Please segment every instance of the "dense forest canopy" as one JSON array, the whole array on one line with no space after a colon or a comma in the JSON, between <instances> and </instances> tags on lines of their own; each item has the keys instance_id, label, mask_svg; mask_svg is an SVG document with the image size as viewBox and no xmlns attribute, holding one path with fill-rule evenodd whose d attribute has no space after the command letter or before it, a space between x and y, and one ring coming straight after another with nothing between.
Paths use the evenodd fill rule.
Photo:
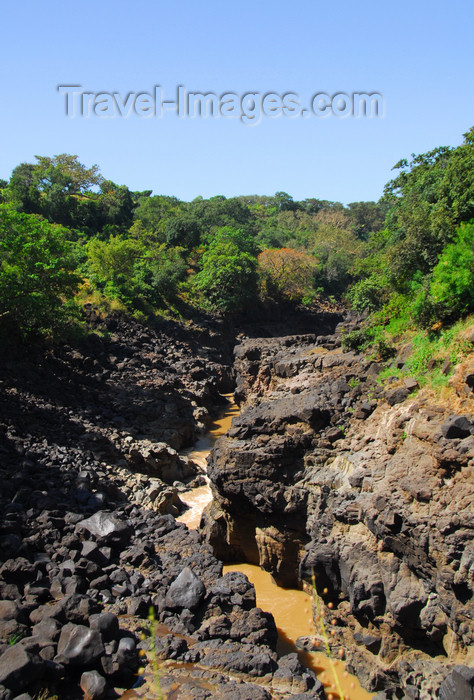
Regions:
<instances>
[{"instance_id":1,"label":"dense forest canopy","mask_svg":"<svg viewBox=\"0 0 474 700\"><path fill-rule=\"evenodd\" d=\"M37 156L35 163L22 163L14 169L9 182L0 180L0 323L3 330L27 337L35 334L60 335L68 324L77 322L80 307L88 300L102 308L116 308L146 319L165 312L181 315L196 308L219 313L235 313L268 300L284 304L315 304L322 295L351 304L358 312L403 316L406 321L420 327L453 322L473 309L474 181L474 129L469 130L458 148L441 147L396 164L397 173L378 202L353 202L348 205L314 198L297 201L284 191L270 196L215 197L184 202L174 197L152 194L151 190L136 192L102 177L97 166L85 167L75 155Z\"/></svg>"}]
</instances>

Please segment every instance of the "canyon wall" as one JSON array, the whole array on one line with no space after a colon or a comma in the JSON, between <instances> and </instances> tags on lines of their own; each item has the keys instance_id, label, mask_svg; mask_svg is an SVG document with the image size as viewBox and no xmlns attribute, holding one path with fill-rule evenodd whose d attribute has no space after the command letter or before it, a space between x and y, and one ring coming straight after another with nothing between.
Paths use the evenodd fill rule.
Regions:
<instances>
[{"instance_id":1,"label":"canyon wall","mask_svg":"<svg viewBox=\"0 0 474 700\"><path fill-rule=\"evenodd\" d=\"M246 338L235 348L236 396L243 406L228 435L220 438L211 454L209 469L215 499L205 514L205 533L218 557L226 561L247 561L262 565L281 585L310 585L313 575L326 612L328 629L334 650L343 647L349 666L368 690L384 690L382 697L438 697L439 688L456 663L461 669L473 663L474 514L473 509L474 424L472 420L472 364L457 368L451 381L454 388L449 402L420 389L412 378L379 383L376 378L386 364L341 349L341 331L355 327L350 321L329 336L304 335L275 338ZM403 355L390 361L395 367L403 366ZM465 687L473 688L470 674Z\"/></svg>"}]
</instances>

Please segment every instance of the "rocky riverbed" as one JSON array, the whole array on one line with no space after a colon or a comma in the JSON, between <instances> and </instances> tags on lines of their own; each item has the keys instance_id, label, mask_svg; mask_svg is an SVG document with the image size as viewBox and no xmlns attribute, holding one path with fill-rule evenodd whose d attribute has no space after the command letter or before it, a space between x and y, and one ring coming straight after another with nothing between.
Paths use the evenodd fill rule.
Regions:
<instances>
[{"instance_id":1,"label":"rocky riverbed","mask_svg":"<svg viewBox=\"0 0 474 700\"><path fill-rule=\"evenodd\" d=\"M208 467L215 499L205 512L207 539L220 559L246 561L261 565L285 586L309 581L314 573L335 653L341 648L350 668L368 690L380 691L376 698L474 698L473 644L474 532L473 494L474 438L472 391L472 362L456 368L451 381L454 391L448 402L419 389L414 380L378 382L376 377L388 365L341 349L341 332L355 327L346 322L331 336L308 334L278 338L247 338L235 347L236 396L244 408L227 435L217 441ZM404 361L401 355L388 363L400 368Z\"/></svg>"},{"instance_id":2,"label":"rocky riverbed","mask_svg":"<svg viewBox=\"0 0 474 700\"><path fill-rule=\"evenodd\" d=\"M201 535L176 522L174 516L184 508L178 494L201 479L198 465L179 453L200 435L234 382L232 360L233 334L216 322L184 328L169 322L154 330L119 318L109 318L96 333L71 346L21 350L5 358L0 369L0 412L0 700L27 700L34 697L85 698L120 697L129 687L133 696L159 697L157 686L140 680L147 660L158 664L162 692L176 698L324 698L323 685L292 656L276 657L276 629L272 616L255 607L255 589L242 574L222 574L222 565Z\"/></svg>"}]
</instances>

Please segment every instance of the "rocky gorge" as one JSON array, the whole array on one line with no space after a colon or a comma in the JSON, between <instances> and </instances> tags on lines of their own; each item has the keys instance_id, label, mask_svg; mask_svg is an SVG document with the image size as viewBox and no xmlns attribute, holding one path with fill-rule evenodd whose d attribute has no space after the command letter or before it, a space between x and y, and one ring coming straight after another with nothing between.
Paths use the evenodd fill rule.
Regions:
<instances>
[{"instance_id":1,"label":"rocky gorge","mask_svg":"<svg viewBox=\"0 0 474 700\"><path fill-rule=\"evenodd\" d=\"M2 700L36 698L88 698L121 697L128 687L148 696L255 698L286 697L324 698L323 685L293 657L277 659L275 626L272 616L255 607L255 591L244 575L222 573L222 565L198 531L190 531L173 518L184 508L178 494L202 479L198 466L179 452L192 444L223 403L222 393L233 389L232 351L234 335L215 320L204 325L165 323L153 329L119 316L100 319L93 309L87 309L93 332L72 346L12 347L0 368L0 457L0 696ZM160 688L147 685L140 672L148 660L178 667L160 669Z\"/></svg>"},{"instance_id":2,"label":"rocky gorge","mask_svg":"<svg viewBox=\"0 0 474 700\"><path fill-rule=\"evenodd\" d=\"M472 361L456 368L451 380L456 399L447 402L421 390L413 379L376 381L385 366L402 367L403 354L385 363L341 349L341 334L358 326L354 321L340 324L330 337L310 334L280 338L248 338L235 347L236 395L244 408L227 435L218 439L208 467L215 499L205 513L205 533L219 559L249 561L269 571L282 586L310 585L313 575L334 651L345 655L347 666L377 698L472 698L474 693L473 648L474 525L473 508L474 424L472 420ZM311 648L311 640L300 641Z\"/></svg>"},{"instance_id":3,"label":"rocky gorge","mask_svg":"<svg viewBox=\"0 0 474 700\"><path fill-rule=\"evenodd\" d=\"M412 380L383 386L376 380L383 364L341 349L341 332L356 323L336 313L295 315L291 324L287 320L231 326L215 320L185 326L167 321L153 329L119 316L99 320L89 308L89 320L96 330L77 344L7 355L0 369L0 475L0 699L58 698L144 697L262 699L326 697L322 683L292 654L278 658L273 617L255 606L255 590L243 574L222 572L222 561L249 561L263 566L283 585L302 585L314 575L332 635L334 651L343 648L350 669L380 698L471 698L473 554L472 481L473 438L470 368L461 366L453 376L458 397L455 409L423 394ZM179 494L203 481L199 467L180 452L194 443L223 402L222 394L234 390L243 410L211 453L209 471L215 500L205 513L202 532L191 531L174 519L184 509ZM158 673L141 672L147 661ZM310 646L315 640L301 639L301 646Z\"/></svg>"}]
</instances>

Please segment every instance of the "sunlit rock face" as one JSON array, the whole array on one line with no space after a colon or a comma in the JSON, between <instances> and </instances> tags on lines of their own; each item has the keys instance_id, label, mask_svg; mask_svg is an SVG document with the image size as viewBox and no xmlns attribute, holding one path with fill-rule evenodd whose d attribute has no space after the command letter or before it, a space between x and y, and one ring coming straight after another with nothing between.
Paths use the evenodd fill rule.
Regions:
<instances>
[{"instance_id":1,"label":"sunlit rock face","mask_svg":"<svg viewBox=\"0 0 474 700\"><path fill-rule=\"evenodd\" d=\"M455 405L438 402L419 389L414 380L383 385L376 378L385 365L341 349L339 333L329 337L301 336L244 340L235 352L237 391L243 410L226 436L218 440L210 458L209 470L215 501L205 514L206 537L224 560L244 560L261 565L287 586L315 577L317 589L329 605L336 635L346 647L349 662L371 690L407 683L418 683L428 692L449 673L448 661L471 665L474 634L471 611L474 577L472 572L474 528L473 493L474 422L465 387L461 381Z\"/></svg>"}]
</instances>

